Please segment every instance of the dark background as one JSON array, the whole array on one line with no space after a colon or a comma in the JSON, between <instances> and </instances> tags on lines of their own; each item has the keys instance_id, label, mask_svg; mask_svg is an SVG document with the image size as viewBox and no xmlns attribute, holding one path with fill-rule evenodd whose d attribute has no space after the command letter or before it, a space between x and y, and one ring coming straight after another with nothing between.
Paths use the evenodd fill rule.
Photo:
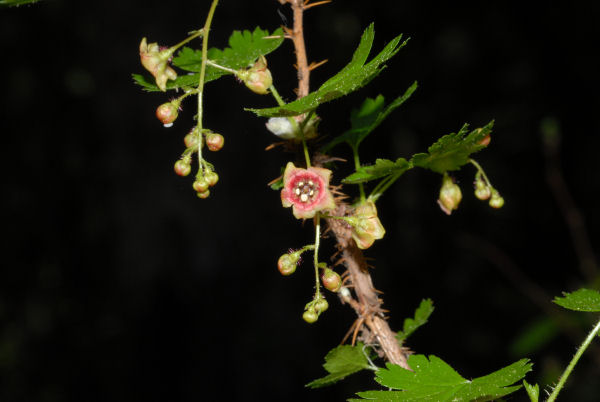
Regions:
<instances>
[{"instance_id":1,"label":"dark background","mask_svg":"<svg viewBox=\"0 0 600 402\"><path fill-rule=\"evenodd\" d=\"M310 391L302 386L325 373L320 366L327 351L339 343L355 316L330 295L331 308L314 326L303 323L300 313L312 294L312 271L307 264L289 279L278 275L275 261L285 250L311 242L311 231L280 206L279 194L265 186L291 156L263 149L275 139L245 107L272 106L273 98L254 95L228 76L206 87L206 126L225 134L226 147L208 156L222 178L208 200L197 200L189 178L176 177L171 167L183 150L182 138L192 125L194 103L188 101L173 128L164 129L153 112L169 95L144 93L132 83L131 72L142 72L137 48L142 37L170 46L202 25L211 1L77 1L46 0L32 6L0 9L2 167L3 171L3 266L0 281L0 401L186 401L255 400L342 401L359 391L377 387L367 372L327 389ZM415 352L440 356L467 378L481 376L526 356L536 363L528 381L552 384L593 322L574 312L555 338L526 349L512 345L527 326L543 318L553 296L591 284L580 271L581 262L564 217L546 181L546 166L539 133L543 118L554 118L561 126L560 165L570 193L586 219L588 239L597 254L600 235L599 182L597 178L598 112L598 3L523 8L521 1L440 4L426 1L337 1L306 13L306 37L310 61L330 60L312 75L313 89L348 62L364 28L373 20L376 28L375 51L400 32L412 38L371 86L320 109L322 134L333 136L348 128L348 113L367 96L397 97L416 79L420 89L365 142L362 159L407 157L469 121L475 128L497 119L491 146L476 157L507 201L502 210L493 210L472 195L473 168L467 166L457 176L465 194L460 209L448 218L435 204L441 178L431 172L409 171L377 204L388 235L369 250L376 287L383 291L392 327L398 329L424 296L432 298L437 308L429 323L407 342ZM222 1L216 13L210 42L222 48L233 29L277 28L282 22L278 9L291 21L291 12L274 1ZM566 401L600 401L598 350L585 356L561 398ZM285 44L268 59L279 91L290 101L295 83L291 42ZM323 260L331 252L332 240L324 240ZM336 183L351 168L341 164ZM536 285L544 292L536 304ZM523 391L510 400L525 400Z\"/></svg>"}]
</instances>

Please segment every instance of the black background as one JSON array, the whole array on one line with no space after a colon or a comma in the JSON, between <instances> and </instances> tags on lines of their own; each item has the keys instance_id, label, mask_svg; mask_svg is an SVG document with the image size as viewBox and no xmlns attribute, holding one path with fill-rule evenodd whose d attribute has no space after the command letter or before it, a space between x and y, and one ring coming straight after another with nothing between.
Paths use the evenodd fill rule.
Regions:
<instances>
[{"instance_id":1,"label":"black background","mask_svg":"<svg viewBox=\"0 0 600 402\"><path fill-rule=\"evenodd\" d=\"M304 227L279 205L279 194L265 186L291 156L263 149L275 139L245 107L272 106L273 98L254 95L228 76L207 86L205 125L226 135L225 149L208 157L222 178L208 200L197 200L189 178L176 177L171 167L183 150L182 138L193 124L194 104L188 101L173 128L162 128L153 112L169 95L144 93L132 83L131 72L142 72L137 48L142 37L170 46L202 25L211 1L75 1L47 0L32 6L0 9L2 162L5 187L3 194L3 266L0 281L0 401L113 401L344 400L358 391L377 387L367 372L328 389L311 391L302 386L325 372L320 366L327 351L339 343L355 317L330 295L331 308L315 325L305 325L300 316L312 293L312 273L307 264L289 279L279 276L275 264L279 254L312 241L310 224ZM330 60L312 74L313 89L348 62L365 26L375 21L375 51L400 32L412 38L371 86L320 109L321 133L331 137L348 128L349 111L367 97L381 93L392 100L418 79L420 89L366 141L361 158L366 162L423 152L437 137L458 130L465 121L477 127L496 119L491 146L477 157L506 200L505 208L494 210L471 196L472 167L456 174L465 194L460 209L448 218L435 205L440 176L424 171L409 171L377 204L388 235L366 252L373 260L375 286L383 292L392 327L398 329L424 296L432 298L437 308L429 323L408 341L414 351L441 357L470 379L527 356L536 363L527 380L549 386L557 369L564 367L592 321L577 326L574 337L560 336L536 352L520 355L510 353L510 344L526 326L544 315L532 300L531 287L523 290L496 267L511 267L545 290L547 299L586 285L567 225L546 182L539 126L544 117L554 117L562 126L561 166L572 195L585 217L589 239L596 252L600 236L597 169L598 129L598 6L575 3L524 8L521 1L440 4L426 1L338 1L306 12L306 37L310 61ZM232 29L277 28L282 22L278 9L291 21L290 10L274 1L222 1L216 13L210 42L223 48ZM598 369L591 352L576 370L562 400L599 401ZM278 89L288 101L294 98L295 75L292 43L286 43L268 58ZM324 240L323 260L332 250L332 240ZM342 164L334 182L351 170ZM346 149L339 147L340 157L350 157ZM523 391L510 400L525 400Z\"/></svg>"}]
</instances>

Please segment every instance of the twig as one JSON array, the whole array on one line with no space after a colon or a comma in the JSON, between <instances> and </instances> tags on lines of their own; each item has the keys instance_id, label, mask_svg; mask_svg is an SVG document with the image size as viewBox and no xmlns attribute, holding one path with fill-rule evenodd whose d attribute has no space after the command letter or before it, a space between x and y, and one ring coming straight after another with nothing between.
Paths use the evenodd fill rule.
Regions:
<instances>
[{"instance_id":1,"label":"twig","mask_svg":"<svg viewBox=\"0 0 600 402\"><path fill-rule=\"evenodd\" d=\"M336 219L326 219L328 226L334 234L342 254L342 258L350 276L350 280L357 298L356 303L350 303L359 317L359 322L363 321L377 341L385 357L391 362L409 370L411 369L393 332L383 316L382 304L373 285L363 253L356 245L346 224ZM293 9L294 21L293 29L285 31L293 41L296 53L298 76L298 99L306 96L309 92L310 70L307 60L303 31L303 12L308 6L304 0L279 0L281 4L289 3ZM340 203L334 216L343 216L347 205ZM364 334L368 331L362 327L361 332ZM325 4L324 1L313 5ZM357 322L357 326L363 326Z\"/></svg>"}]
</instances>

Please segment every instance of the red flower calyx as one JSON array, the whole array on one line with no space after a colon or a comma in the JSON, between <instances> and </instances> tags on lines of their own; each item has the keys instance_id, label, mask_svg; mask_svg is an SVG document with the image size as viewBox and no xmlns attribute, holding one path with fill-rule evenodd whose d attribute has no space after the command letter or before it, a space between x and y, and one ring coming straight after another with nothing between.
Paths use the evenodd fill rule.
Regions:
<instances>
[{"instance_id":1,"label":"red flower calyx","mask_svg":"<svg viewBox=\"0 0 600 402\"><path fill-rule=\"evenodd\" d=\"M290 161L286 167L283 178L284 186L281 192L281 198L283 207L293 207L293 214L298 219L306 219L314 217L317 212L335 208L335 203L332 195L328 188L331 175L331 171L327 169L314 167L309 167L308 169L298 168Z\"/></svg>"}]
</instances>

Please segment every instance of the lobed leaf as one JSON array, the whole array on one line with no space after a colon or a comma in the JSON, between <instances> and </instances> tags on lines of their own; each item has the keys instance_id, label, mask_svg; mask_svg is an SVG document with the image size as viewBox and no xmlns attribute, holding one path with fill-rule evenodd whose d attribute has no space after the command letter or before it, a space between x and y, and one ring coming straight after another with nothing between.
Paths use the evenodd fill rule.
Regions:
<instances>
[{"instance_id":1,"label":"lobed leaf","mask_svg":"<svg viewBox=\"0 0 600 402\"><path fill-rule=\"evenodd\" d=\"M395 162L387 159L377 159L374 165L362 166L354 173L343 179L342 182L346 184L355 184L362 183L373 180L393 174L399 176L412 167L406 159L402 158L398 158Z\"/></svg>"},{"instance_id":2,"label":"lobed leaf","mask_svg":"<svg viewBox=\"0 0 600 402\"><path fill-rule=\"evenodd\" d=\"M448 171L458 170L462 166L468 163L471 154L479 151L486 147L480 143L485 137L491 133L494 121L492 121L485 126L474 130L468 133L469 124L464 124L458 133L453 133L443 136L435 143L429 147L427 153L421 153L413 155L411 162L414 166L425 168L442 174Z\"/></svg>"},{"instance_id":3,"label":"lobed leaf","mask_svg":"<svg viewBox=\"0 0 600 402\"><path fill-rule=\"evenodd\" d=\"M218 64L235 70L247 67L253 63L260 55L264 56L276 50L283 42L284 38L282 29L280 28L271 33L258 27L252 33L248 30L240 31L234 31L229 39L229 47L222 50L215 48L209 49L207 55L208 59ZM201 68L202 58L202 54L201 50L193 50L188 47L184 47L173 60L173 65L185 70L193 72L199 72ZM220 75L231 74L222 70L217 70ZM216 70L213 67L207 66L207 73L211 70Z\"/></svg>"},{"instance_id":4,"label":"lobed leaf","mask_svg":"<svg viewBox=\"0 0 600 402\"><path fill-rule=\"evenodd\" d=\"M529 397L531 402L538 402L539 400L539 385L537 384L532 385L527 383L524 379L523 384Z\"/></svg>"},{"instance_id":5,"label":"lobed leaf","mask_svg":"<svg viewBox=\"0 0 600 402\"><path fill-rule=\"evenodd\" d=\"M578 311L591 312L600 312L600 292L594 290L582 288L572 293L563 292L563 297L556 297L554 300L555 303L567 309Z\"/></svg>"},{"instance_id":6,"label":"lobed leaf","mask_svg":"<svg viewBox=\"0 0 600 402\"><path fill-rule=\"evenodd\" d=\"M391 388L398 391L369 391L357 393L364 400L393 401L434 401L438 402L451 401L486 401L493 400L516 391L522 386L514 384L524 378L525 374L531 370L531 364L528 359L523 359L486 376L468 380L459 375L454 369L437 357L432 355L428 359L423 355L410 355L408 363L414 371L407 370L397 365L387 363L385 369L378 370L376 374L376 381L385 387Z\"/></svg>"},{"instance_id":7,"label":"lobed leaf","mask_svg":"<svg viewBox=\"0 0 600 402\"><path fill-rule=\"evenodd\" d=\"M343 142L347 142L355 150L365 138L380 125L389 114L407 100L417 88L416 80L405 92L404 94L393 101L384 109L384 97L381 95L374 99L370 98L365 99L361 106L358 110L353 110L351 114L351 129L347 131L335 138L323 148L323 152L326 152L335 146Z\"/></svg>"},{"instance_id":8,"label":"lobed leaf","mask_svg":"<svg viewBox=\"0 0 600 402\"><path fill-rule=\"evenodd\" d=\"M407 40L401 43L402 35L398 36L385 46L383 50L369 62L365 64L371 49L374 37L374 27L372 23L364 32L358 47L354 52L352 60L339 72L327 81L317 90L302 98L282 106L262 109L245 109L253 112L259 116L268 117L290 116L299 115L315 109L322 104L334 100L350 93L366 85L386 67L384 63L392 57L406 44Z\"/></svg>"},{"instance_id":9,"label":"lobed leaf","mask_svg":"<svg viewBox=\"0 0 600 402\"><path fill-rule=\"evenodd\" d=\"M315 380L305 386L312 388L318 388L330 385L344 378L349 375L364 369L370 368L368 360L363 349L365 345L359 342L356 346L345 345L341 345L329 351L325 358L324 368L330 373L326 376Z\"/></svg>"},{"instance_id":10,"label":"lobed leaf","mask_svg":"<svg viewBox=\"0 0 600 402\"><path fill-rule=\"evenodd\" d=\"M405 340L415 331L421 326L427 323L429 316L433 313L434 309L433 303L431 299L423 299L418 307L415 311L414 318L406 318L404 321L403 330L397 333L396 338L399 342L403 342Z\"/></svg>"}]
</instances>

